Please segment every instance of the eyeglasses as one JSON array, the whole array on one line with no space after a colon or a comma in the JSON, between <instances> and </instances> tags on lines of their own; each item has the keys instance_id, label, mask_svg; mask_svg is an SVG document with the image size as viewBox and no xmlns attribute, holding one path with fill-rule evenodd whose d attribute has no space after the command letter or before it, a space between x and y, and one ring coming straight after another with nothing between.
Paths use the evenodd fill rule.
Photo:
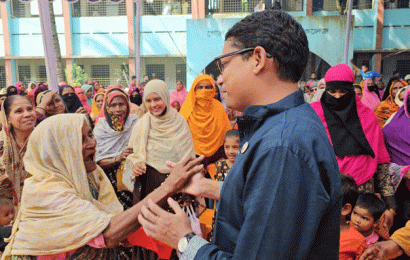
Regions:
<instances>
[{"instance_id":1,"label":"eyeglasses","mask_svg":"<svg viewBox=\"0 0 410 260\"><path fill-rule=\"evenodd\" d=\"M229 53L217 57L213 60L215 61L220 74L221 75L222 75L224 70L224 66L221 61L221 59L226 57L235 55L245 53L251 51L252 51L256 48L246 48L241 50L240 50ZM271 58L273 57L270 53L266 53L267 58Z\"/></svg>"}]
</instances>

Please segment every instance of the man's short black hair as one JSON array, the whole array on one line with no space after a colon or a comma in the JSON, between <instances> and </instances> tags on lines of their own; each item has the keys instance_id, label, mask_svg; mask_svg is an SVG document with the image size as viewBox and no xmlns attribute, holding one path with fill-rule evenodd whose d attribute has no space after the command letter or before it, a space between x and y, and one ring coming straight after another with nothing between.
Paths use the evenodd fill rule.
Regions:
<instances>
[{"instance_id":1,"label":"man's short black hair","mask_svg":"<svg viewBox=\"0 0 410 260\"><path fill-rule=\"evenodd\" d=\"M131 79L132 80L136 79L136 76L132 76Z\"/></svg>"},{"instance_id":2,"label":"man's short black hair","mask_svg":"<svg viewBox=\"0 0 410 260\"><path fill-rule=\"evenodd\" d=\"M358 199L357 198L356 206L358 206L367 210L373 215L374 221L376 221L382 216L383 212L387 209L386 205L383 200L382 201L379 197L372 193L365 193L361 195L360 195Z\"/></svg>"},{"instance_id":3,"label":"man's short black hair","mask_svg":"<svg viewBox=\"0 0 410 260\"><path fill-rule=\"evenodd\" d=\"M341 180L343 195L343 202L342 206L346 205L347 204L351 204L353 209L359 196L358 187L354 179L350 176L342 173L341 176Z\"/></svg>"},{"instance_id":4,"label":"man's short black hair","mask_svg":"<svg viewBox=\"0 0 410 260\"><path fill-rule=\"evenodd\" d=\"M274 57L276 65L275 67L280 79L284 81L297 82L299 81L307 65L309 54L308 41L304 30L301 25L288 14L286 12L274 10L267 10L260 12L256 12L251 15L246 17L232 27L227 33L225 37L225 41L229 39L233 40L233 47L241 48L250 48L260 46L264 48L266 52L270 54ZM242 55L244 59L248 59L251 54L247 53Z\"/></svg>"},{"instance_id":5,"label":"man's short black hair","mask_svg":"<svg viewBox=\"0 0 410 260\"><path fill-rule=\"evenodd\" d=\"M393 75L398 74L400 74L400 71L396 69L397 70L393 71Z\"/></svg>"}]
</instances>

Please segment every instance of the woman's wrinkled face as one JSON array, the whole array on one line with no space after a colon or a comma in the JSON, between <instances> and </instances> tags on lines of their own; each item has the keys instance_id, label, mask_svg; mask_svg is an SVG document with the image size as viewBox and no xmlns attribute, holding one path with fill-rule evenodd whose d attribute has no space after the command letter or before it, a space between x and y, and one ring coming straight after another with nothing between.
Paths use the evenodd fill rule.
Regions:
<instances>
[{"instance_id":1,"label":"woman's wrinkled face","mask_svg":"<svg viewBox=\"0 0 410 260\"><path fill-rule=\"evenodd\" d=\"M46 111L50 116L52 115L61 114L65 113L65 105L61 97L57 94L55 94L52 100L48 106L46 107Z\"/></svg>"},{"instance_id":2,"label":"woman's wrinkled face","mask_svg":"<svg viewBox=\"0 0 410 260\"><path fill-rule=\"evenodd\" d=\"M393 98L394 98L399 90L404 87L404 84L400 82L396 82L395 85L394 83L392 87L391 85L391 94Z\"/></svg>"},{"instance_id":3,"label":"woman's wrinkled face","mask_svg":"<svg viewBox=\"0 0 410 260\"><path fill-rule=\"evenodd\" d=\"M343 96L347 93L347 90L333 89L329 90L328 89L327 93L336 98L339 98Z\"/></svg>"},{"instance_id":4,"label":"woman's wrinkled face","mask_svg":"<svg viewBox=\"0 0 410 260\"><path fill-rule=\"evenodd\" d=\"M156 93L155 92L151 92L145 99L145 103L148 111L152 114L156 116L161 116L164 111L166 107L166 105L162 98Z\"/></svg>"},{"instance_id":5,"label":"woman's wrinkled face","mask_svg":"<svg viewBox=\"0 0 410 260\"><path fill-rule=\"evenodd\" d=\"M97 95L96 100L95 98L97 108L100 110L103 104L103 101L104 95Z\"/></svg>"},{"instance_id":6,"label":"woman's wrinkled face","mask_svg":"<svg viewBox=\"0 0 410 260\"><path fill-rule=\"evenodd\" d=\"M109 105L109 108L113 115L117 117L121 117L124 118L126 117L128 108L127 105L125 98L120 96L115 96L111 101Z\"/></svg>"},{"instance_id":7,"label":"woman's wrinkled face","mask_svg":"<svg viewBox=\"0 0 410 260\"><path fill-rule=\"evenodd\" d=\"M7 118L8 121L12 127L13 131L26 132L30 132L34 129L36 122L36 116L35 111L30 101L25 98L18 98L11 104L10 108L10 112Z\"/></svg>"},{"instance_id":8,"label":"woman's wrinkled face","mask_svg":"<svg viewBox=\"0 0 410 260\"><path fill-rule=\"evenodd\" d=\"M82 152L84 165L86 169L86 172L89 173L93 172L97 167L96 160L95 162L96 144L97 144L96 139L95 140L91 127L87 124L89 123L85 122L83 127L82 128Z\"/></svg>"},{"instance_id":9,"label":"woman's wrinkled face","mask_svg":"<svg viewBox=\"0 0 410 260\"><path fill-rule=\"evenodd\" d=\"M176 90L178 91L182 90L183 86L183 85L181 81L177 81L176 84Z\"/></svg>"}]
</instances>

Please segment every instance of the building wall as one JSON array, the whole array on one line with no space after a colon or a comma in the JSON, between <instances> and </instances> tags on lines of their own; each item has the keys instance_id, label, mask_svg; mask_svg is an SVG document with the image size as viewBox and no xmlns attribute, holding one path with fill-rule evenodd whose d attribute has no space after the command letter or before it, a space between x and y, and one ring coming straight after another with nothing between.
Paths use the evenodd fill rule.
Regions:
<instances>
[{"instance_id":1,"label":"building wall","mask_svg":"<svg viewBox=\"0 0 410 260\"><path fill-rule=\"evenodd\" d=\"M206 64L221 52L223 44L223 35L234 23L250 13L216 13L207 15L207 24L211 26L211 30L204 25L203 30L193 34L191 40L187 35L187 24L196 22L190 14L182 15L144 15L141 19L141 75L145 74L146 64L165 64L165 78L174 83L176 79L176 64L180 64L190 52L196 57L186 67L187 73L191 78L200 73ZM67 43L64 34L64 21L62 15L56 17L57 28L62 57L84 60L84 66L91 66L93 62L108 62L110 66L110 76L115 74L111 71L111 67L117 67L129 59L129 45L127 16L85 17L70 17L72 45L72 57L65 57ZM33 69L38 65L44 55L39 18L35 16L35 0L31 4L31 18L9 18L11 57L21 57L15 61L16 69L19 64L32 62ZM375 30L377 14L376 1L358 0L358 9L353 10L354 19L353 38L353 49L359 54L356 63L360 63L373 56L360 53L369 52L375 49ZM386 9L384 13L384 24L382 49L386 50L401 49L410 49L410 19L402 19L410 16L410 8L404 9ZM312 21L316 19L325 25L328 21L332 21L332 16L343 17L339 15L335 0L318 0L313 2L316 7L318 1L322 1L322 7L313 9L313 17L306 17L306 0L302 11L289 12L292 16L297 17L301 21ZM310 37L310 49L321 49L339 56L342 52L333 45L321 46L321 42ZM192 41L192 39L200 42L205 30L214 40L204 49L211 49L211 52L205 52ZM0 25L0 58L4 56L4 44L2 28ZM383 59L383 70L387 69L386 64L393 58ZM342 28L338 33L341 42L344 35L344 30ZM9 11L11 4L10 0L7 4ZM112 85L114 77L109 80ZM62 12L56 10L57 15ZM331 60L328 64L335 64ZM197 23L202 23L200 18ZM66 0L55 0L59 2Z\"/></svg>"}]
</instances>

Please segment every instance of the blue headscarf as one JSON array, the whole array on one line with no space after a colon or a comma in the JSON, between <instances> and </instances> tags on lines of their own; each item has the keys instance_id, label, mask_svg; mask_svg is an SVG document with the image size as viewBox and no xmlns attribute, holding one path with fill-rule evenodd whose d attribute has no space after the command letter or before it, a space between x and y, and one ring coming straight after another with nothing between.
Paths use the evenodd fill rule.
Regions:
<instances>
[{"instance_id":1,"label":"blue headscarf","mask_svg":"<svg viewBox=\"0 0 410 260\"><path fill-rule=\"evenodd\" d=\"M93 86L86 84L82 86L82 88L84 91L86 95L87 93L91 87L93 93L94 91L94 90ZM92 107L93 96L92 94L90 98L87 98L87 102L89 103L90 107Z\"/></svg>"}]
</instances>

